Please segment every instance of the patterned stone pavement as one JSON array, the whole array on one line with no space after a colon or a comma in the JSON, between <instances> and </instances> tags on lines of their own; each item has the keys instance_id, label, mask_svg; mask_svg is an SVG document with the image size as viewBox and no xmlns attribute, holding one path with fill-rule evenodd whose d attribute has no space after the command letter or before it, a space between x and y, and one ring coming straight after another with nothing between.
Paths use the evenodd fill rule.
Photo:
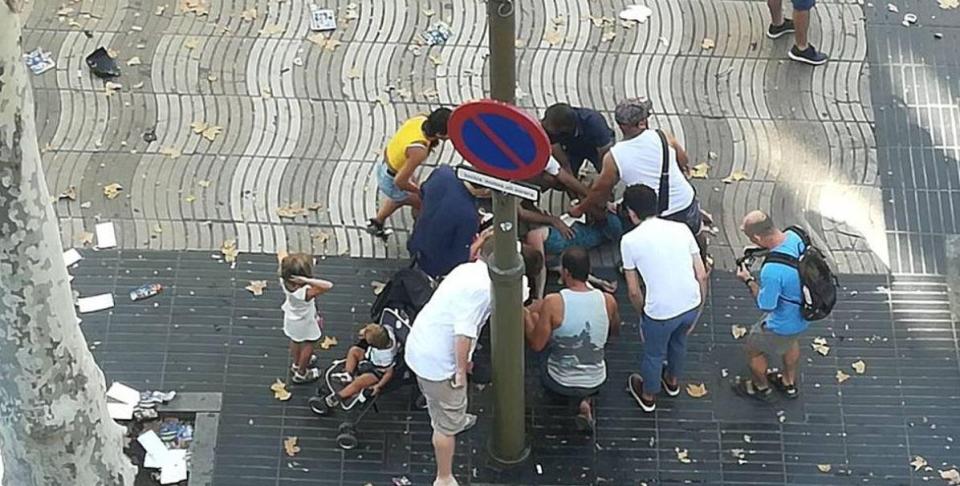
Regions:
<instances>
[{"instance_id":1,"label":"patterned stone pavement","mask_svg":"<svg viewBox=\"0 0 960 486\"><path fill-rule=\"evenodd\" d=\"M338 9L339 29L330 37L309 37L307 1L203 1L209 12L199 16L172 2L123 0L60 2L40 0L31 4L23 45L51 50L58 63L56 70L33 78L48 181L55 194L74 184L81 197L57 203L65 246L73 246L98 218L115 222L122 249L211 250L234 237L243 252L272 252L281 247L357 257L402 257L409 212L393 221L400 231L386 246L373 241L361 228L377 204L373 169L387 137L402 119L416 112L482 97L486 65L485 4L478 0L318 1L318 5ZM655 122L675 133L696 161L712 165L708 179L695 181L706 207L715 213L721 229L713 250L721 267L727 267L743 242L738 232L739 217L756 206L770 210L779 221L806 224L844 272L883 273L889 260L870 91L864 7L856 1L822 1L816 11L811 40L833 56L825 67L814 69L784 60L790 40L769 41L762 33L768 20L764 1L661 0L647 2L655 14L642 25L617 20L623 2L608 0L533 0L518 3L519 105L537 114L556 100L597 108L610 118L617 99L648 94L658 110ZM114 49L123 70L121 90L110 95L87 71L82 59L99 45ZM417 48L415 37L441 18L450 24L454 36L443 46ZM320 206L292 219L279 217L277 210L291 204ZM190 130L194 121L223 127L210 141ZM120 198L105 199L101 186L115 182L125 187ZM448 145L431 163L456 162L455 152ZM737 170L747 179L727 185L720 181ZM147 144L142 133L154 128L158 140ZM558 209L565 203L552 193L547 203ZM716 47L704 49L703 39L713 39Z\"/></svg>"}]
</instances>

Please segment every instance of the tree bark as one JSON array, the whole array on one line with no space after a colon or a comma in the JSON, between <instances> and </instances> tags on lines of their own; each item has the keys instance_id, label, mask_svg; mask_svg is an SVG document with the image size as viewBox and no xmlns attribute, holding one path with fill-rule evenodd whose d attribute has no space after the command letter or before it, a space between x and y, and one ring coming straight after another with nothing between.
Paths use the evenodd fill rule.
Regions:
<instances>
[{"instance_id":1,"label":"tree bark","mask_svg":"<svg viewBox=\"0 0 960 486\"><path fill-rule=\"evenodd\" d=\"M107 416L104 376L96 364L79 327L63 261L58 226L43 173L36 134L33 99L27 69L21 57L19 0L6 0L0 8L0 451L4 460L3 483L9 486L58 485L132 485L137 470L123 453L123 429Z\"/></svg>"}]
</instances>

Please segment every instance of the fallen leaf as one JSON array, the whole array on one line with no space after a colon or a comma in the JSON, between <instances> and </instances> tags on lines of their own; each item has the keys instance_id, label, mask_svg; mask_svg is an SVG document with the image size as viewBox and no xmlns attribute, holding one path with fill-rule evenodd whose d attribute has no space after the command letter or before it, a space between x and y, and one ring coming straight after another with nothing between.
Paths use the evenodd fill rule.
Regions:
<instances>
[{"instance_id":1,"label":"fallen leaf","mask_svg":"<svg viewBox=\"0 0 960 486\"><path fill-rule=\"evenodd\" d=\"M443 60L441 56L437 54L435 54L428 57L431 62L436 66L443 64Z\"/></svg>"},{"instance_id":2,"label":"fallen leaf","mask_svg":"<svg viewBox=\"0 0 960 486\"><path fill-rule=\"evenodd\" d=\"M158 16L162 16L164 14L166 7L166 5L158 5L153 13Z\"/></svg>"},{"instance_id":3,"label":"fallen leaf","mask_svg":"<svg viewBox=\"0 0 960 486\"><path fill-rule=\"evenodd\" d=\"M82 203L81 202L80 207L83 209L88 209L93 206L91 201L86 201Z\"/></svg>"},{"instance_id":4,"label":"fallen leaf","mask_svg":"<svg viewBox=\"0 0 960 486\"><path fill-rule=\"evenodd\" d=\"M104 186L103 191L104 195L109 199L115 199L123 189L121 185L117 183L112 183Z\"/></svg>"},{"instance_id":5,"label":"fallen leaf","mask_svg":"<svg viewBox=\"0 0 960 486\"><path fill-rule=\"evenodd\" d=\"M330 238L330 234L322 230L316 230L311 233L311 238L314 240L318 240L318 244L325 244L328 239Z\"/></svg>"},{"instance_id":6,"label":"fallen leaf","mask_svg":"<svg viewBox=\"0 0 960 486\"><path fill-rule=\"evenodd\" d=\"M195 49L200 46L199 45L199 39L193 38L189 38L184 41L184 47L187 49L191 50Z\"/></svg>"},{"instance_id":7,"label":"fallen leaf","mask_svg":"<svg viewBox=\"0 0 960 486\"><path fill-rule=\"evenodd\" d=\"M841 384L850 378L850 375L849 375L845 373L841 370L837 370L836 375L836 379L839 385L840 384Z\"/></svg>"},{"instance_id":8,"label":"fallen leaf","mask_svg":"<svg viewBox=\"0 0 960 486\"><path fill-rule=\"evenodd\" d=\"M814 338L811 345L813 349L823 356L827 356L831 348L827 344L827 340L824 338L819 336Z\"/></svg>"},{"instance_id":9,"label":"fallen leaf","mask_svg":"<svg viewBox=\"0 0 960 486\"><path fill-rule=\"evenodd\" d=\"M708 157L710 160L714 160L718 158L718 154L715 152L712 151L708 152Z\"/></svg>"},{"instance_id":10,"label":"fallen leaf","mask_svg":"<svg viewBox=\"0 0 960 486\"><path fill-rule=\"evenodd\" d=\"M337 47L341 45L342 44L339 40L332 38L330 38L325 42L323 46L325 50L331 51L335 51Z\"/></svg>"},{"instance_id":11,"label":"fallen leaf","mask_svg":"<svg viewBox=\"0 0 960 486\"><path fill-rule=\"evenodd\" d=\"M209 15L209 7L204 0L180 0L180 10L186 13L193 13L197 16Z\"/></svg>"},{"instance_id":12,"label":"fallen leaf","mask_svg":"<svg viewBox=\"0 0 960 486\"><path fill-rule=\"evenodd\" d=\"M701 44L702 49L713 49L715 46L715 41L709 38L704 38Z\"/></svg>"},{"instance_id":13,"label":"fallen leaf","mask_svg":"<svg viewBox=\"0 0 960 486\"><path fill-rule=\"evenodd\" d=\"M194 132L195 133L200 135L210 141L214 141L217 135L218 135L222 132L223 128L219 126L207 124L206 122L196 121L190 125Z\"/></svg>"},{"instance_id":14,"label":"fallen leaf","mask_svg":"<svg viewBox=\"0 0 960 486\"><path fill-rule=\"evenodd\" d=\"M833 467L829 464L818 464L817 467L818 470L823 473L829 473Z\"/></svg>"},{"instance_id":15,"label":"fallen leaf","mask_svg":"<svg viewBox=\"0 0 960 486\"><path fill-rule=\"evenodd\" d=\"M357 5L354 3L350 3L345 7L344 14L344 20L356 20L359 16L357 9Z\"/></svg>"},{"instance_id":16,"label":"fallen leaf","mask_svg":"<svg viewBox=\"0 0 960 486\"><path fill-rule=\"evenodd\" d=\"M311 211L318 211L323 208L323 204L318 202L314 202L306 206L306 210L307 209Z\"/></svg>"},{"instance_id":17,"label":"fallen leaf","mask_svg":"<svg viewBox=\"0 0 960 486\"><path fill-rule=\"evenodd\" d=\"M601 42L610 42L614 39L616 38L616 32L613 30L608 30L603 33L601 37Z\"/></svg>"},{"instance_id":18,"label":"fallen leaf","mask_svg":"<svg viewBox=\"0 0 960 486\"><path fill-rule=\"evenodd\" d=\"M360 69L356 67L351 67L347 72L346 74L349 79L356 79L360 78L362 73Z\"/></svg>"},{"instance_id":19,"label":"fallen leaf","mask_svg":"<svg viewBox=\"0 0 960 486\"><path fill-rule=\"evenodd\" d=\"M421 10L422 15L426 16L427 17L432 17L436 13L433 9L429 8L428 8Z\"/></svg>"},{"instance_id":20,"label":"fallen leaf","mask_svg":"<svg viewBox=\"0 0 960 486\"><path fill-rule=\"evenodd\" d=\"M142 88L145 84L143 81L137 83L132 86L132 89L138 89Z\"/></svg>"},{"instance_id":21,"label":"fallen leaf","mask_svg":"<svg viewBox=\"0 0 960 486\"><path fill-rule=\"evenodd\" d=\"M271 36L281 34L285 31L285 27L281 25L275 24L266 24L258 33L263 36Z\"/></svg>"},{"instance_id":22,"label":"fallen leaf","mask_svg":"<svg viewBox=\"0 0 960 486\"><path fill-rule=\"evenodd\" d=\"M294 218L298 216L306 215L306 209L302 207L299 203L294 203L289 205L277 208L276 213L279 217L284 218Z\"/></svg>"},{"instance_id":23,"label":"fallen leaf","mask_svg":"<svg viewBox=\"0 0 960 486\"><path fill-rule=\"evenodd\" d=\"M92 245L94 238L94 234L90 232L84 232L79 233L77 237L77 241L83 245Z\"/></svg>"},{"instance_id":24,"label":"fallen leaf","mask_svg":"<svg viewBox=\"0 0 960 486\"><path fill-rule=\"evenodd\" d=\"M553 24L558 26L563 25L565 24L566 20L564 16L560 15L553 18L552 21Z\"/></svg>"},{"instance_id":25,"label":"fallen leaf","mask_svg":"<svg viewBox=\"0 0 960 486\"><path fill-rule=\"evenodd\" d=\"M192 203L196 201L197 197L193 195L189 195L185 197L185 202L190 203Z\"/></svg>"},{"instance_id":26,"label":"fallen leaf","mask_svg":"<svg viewBox=\"0 0 960 486\"><path fill-rule=\"evenodd\" d=\"M690 171L690 178L700 178L705 179L708 177L708 173L711 166L705 163L701 163L692 167Z\"/></svg>"},{"instance_id":27,"label":"fallen leaf","mask_svg":"<svg viewBox=\"0 0 960 486\"><path fill-rule=\"evenodd\" d=\"M211 181L209 180L199 180L198 183L199 186L203 188L207 188L211 185Z\"/></svg>"},{"instance_id":28,"label":"fallen leaf","mask_svg":"<svg viewBox=\"0 0 960 486\"><path fill-rule=\"evenodd\" d=\"M236 261L237 256L239 252L236 246L236 240L231 239L223 242L221 246L220 250L223 255L226 262L231 263Z\"/></svg>"},{"instance_id":29,"label":"fallen leaf","mask_svg":"<svg viewBox=\"0 0 960 486\"><path fill-rule=\"evenodd\" d=\"M748 331L746 327L738 325L733 325L731 328L731 333L735 339L739 339L746 335Z\"/></svg>"},{"instance_id":30,"label":"fallen leaf","mask_svg":"<svg viewBox=\"0 0 960 486\"><path fill-rule=\"evenodd\" d=\"M383 290L386 284L382 282L376 281L372 281L371 283L371 287L373 291L374 295L379 295Z\"/></svg>"},{"instance_id":31,"label":"fallen leaf","mask_svg":"<svg viewBox=\"0 0 960 486\"><path fill-rule=\"evenodd\" d=\"M316 45L320 46L329 51L334 51L338 46L342 44L340 41L332 37L328 37L323 34L318 32L307 37L307 40L311 42Z\"/></svg>"},{"instance_id":32,"label":"fallen leaf","mask_svg":"<svg viewBox=\"0 0 960 486\"><path fill-rule=\"evenodd\" d=\"M338 344L337 338L330 336L324 336L322 341L319 343L319 347L324 350L328 350Z\"/></svg>"},{"instance_id":33,"label":"fallen leaf","mask_svg":"<svg viewBox=\"0 0 960 486\"><path fill-rule=\"evenodd\" d=\"M115 92L120 90L122 88L122 84L110 81L106 81L104 85L105 93L108 96Z\"/></svg>"},{"instance_id":34,"label":"fallen leaf","mask_svg":"<svg viewBox=\"0 0 960 486\"><path fill-rule=\"evenodd\" d=\"M77 200L77 187L72 185L59 194L58 199L62 199Z\"/></svg>"},{"instance_id":35,"label":"fallen leaf","mask_svg":"<svg viewBox=\"0 0 960 486\"><path fill-rule=\"evenodd\" d=\"M166 156L172 159L176 159L182 154L178 149L171 147L161 147L158 151L159 154Z\"/></svg>"},{"instance_id":36,"label":"fallen leaf","mask_svg":"<svg viewBox=\"0 0 960 486\"><path fill-rule=\"evenodd\" d=\"M747 178L747 173L740 171L735 171L721 181L728 184L735 182L743 180Z\"/></svg>"},{"instance_id":37,"label":"fallen leaf","mask_svg":"<svg viewBox=\"0 0 960 486\"><path fill-rule=\"evenodd\" d=\"M851 367L855 370L857 374L863 374L865 373L866 365L864 361L862 359L851 364Z\"/></svg>"},{"instance_id":38,"label":"fallen leaf","mask_svg":"<svg viewBox=\"0 0 960 486\"><path fill-rule=\"evenodd\" d=\"M557 46L563 43L564 37L562 33L555 29L549 29L544 35L544 40L552 46Z\"/></svg>"},{"instance_id":39,"label":"fallen leaf","mask_svg":"<svg viewBox=\"0 0 960 486\"><path fill-rule=\"evenodd\" d=\"M918 471L928 465L927 461L921 456L915 456L913 460L909 464L914 467L914 471Z\"/></svg>"},{"instance_id":40,"label":"fallen leaf","mask_svg":"<svg viewBox=\"0 0 960 486\"><path fill-rule=\"evenodd\" d=\"M117 59L119 56L119 52L117 49L113 48L109 48L108 47L107 52L110 58Z\"/></svg>"},{"instance_id":41,"label":"fallen leaf","mask_svg":"<svg viewBox=\"0 0 960 486\"><path fill-rule=\"evenodd\" d=\"M689 383L686 387L687 394L694 398L701 398L708 394L705 384L701 383L699 384L695 384Z\"/></svg>"},{"instance_id":42,"label":"fallen leaf","mask_svg":"<svg viewBox=\"0 0 960 486\"><path fill-rule=\"evenodd\" d=\"M518 48L523 48L525 45L524 41L522 39L518 38L515 42L515 47Z\"/></svg>"},{"instance_id":43,"label":"fallen leaf","mask_svg":"<svg viewBox=\"0 0 960 486\"><path fill-rule=\"evenodd\" d=\"M746 434L744 434L743 437L742 437L745 443L752 443L752 438L750 435Z\"/></svg>"},{"instance_id":44,"label":"fallen leaf","mask_svg":"<svg viewBox=\"0 0 960 486\"><path fill-rule=\"evenodd\" d=\"M294 436L292 437L287 437L283 442L284 450L287 455L292 457L296 455L302 449L297 445L298 437Z\"/></svg>"},{"instance_id":45,"label":"fallen leaf","mask_svg":"<svg viewBox=\"0 0 960 486\"><path fill-rule=\"evenodd\" d=\"M136 66L141 64L141 60L138 56L134 56L127 61L127 65L130 66Z\"/></svg>"},{"instance_id":46,"label":"fallen leaf","mask_svg":"<svg viewBox=\"0 0 960 486\"><path fill-rule=\"evenodd\" d=\"M250 8L242 11L240 15L242 20L248 22L252 21L257 18L257 10L254 6Z\"/></svg>"},{"instance_id":47,"label":"fallen leaf","mask_svg":"<svg viewBox=\"0 0 960 486\"><path fill-rule=\"evenodd\" d=\"M157 234L161 234L163 231L163 230L160 224L156 224L152 229L153 232Z\"/></svg>"},{"instance_id":48,"label":"fallen leaf","mask_svg":"<svg viewBox=\"0 0 960 486\"><path fill-rule=\"evenodd\" d=\"M58 17L59 16L67 16L71 15L74 11L75 10L71 7L61 7L57 12Z\"/></svg>"},{"instance_id":49,"label":"fallen leaf","mask_svg":"<svg viewBox=\"0 0 960 486\"><path fill-rule=\"evenodd\" d=\"M603 17L595 17L591 15L592 16L589 16L590 21L592 22L594 26L600 28L604 26L605 22Z\"/></svg>"},{"instance_id":50,"label":"fallen leaf","mask_svg":"<svg viewBox=\"0 0 960 486\"><path fill-rule=\"evenodd\" d=\"M263 290L267 287L267 280L251 280L245 289L251 292L255 296L259 296L263 294Z\"/></svg>"},{"instance_id":51,"label":"fallen leaf","mask_svg":"<svg viewBox=\"0 0 960 486\"><path fill-rule=\"evenodd\" d=\"M286 384L278 378L275 383L270 386L270 390L274 392L274 397L278 400L283 401L287 401L292 396L290 392L286 390Z\"/></svg>"},{"instance_id":52,"label":"fallen leaf","mask_svg":"<svg viewBox=\"0 0 960 486\"><path fill-rule=\"evenodd\" d=\"M693 461L689 458L689 454L687 449L681 449L677 446L675 449L678 461L682 463L687 464L691 463Z\"/></svg>"},{"instance_id":53,"label":"fallen leaf","mask_svg":"<svg viewBox=\"0 0 960 486\"><path fill-rule=\"evenodd\" d=\"M960 485L960 472L956 469L950 469L948 470L939 470L940 477L948 482L947 484L951 486Z\"/></svg>"},{"instance_id":54,"label":"fallen leaf","mask_svg":"<svg viewBox=\"0 0 960 486\"><path fill-rule=\"evenodd\" d=\"M939 0L939 4L940 8L947 10L948 9L953 9L960 8L960 0Z\"/></svg>"}]
</instances>

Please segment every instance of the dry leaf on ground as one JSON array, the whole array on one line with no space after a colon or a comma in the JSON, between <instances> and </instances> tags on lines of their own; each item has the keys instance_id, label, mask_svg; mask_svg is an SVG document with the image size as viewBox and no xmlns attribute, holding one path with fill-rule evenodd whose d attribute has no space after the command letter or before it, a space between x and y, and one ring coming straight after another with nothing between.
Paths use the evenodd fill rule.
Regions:
<instances>
[{"instance_id":1,"label":"dry leaf on ground","mask_svg":"<svg viewBox=\"0 0 960 486\"><path fill-rule=\"evenodd\" d=\"M77 187L72 185L59 194L58 199L65 199L76 200L78 196L77 195Z\"/></svg>"},{"instance_id":2,"label":"dry leaf on ground","mask_svg":"<svg viewBox=\"0 0 960 486\"><path fill-rule=\"evenodd\" d=\"M134 56L127 61L127 65L130 66L136 66L142 64L141 60L138 56Z\"/></svg>"},{"instance_id":3,"label":"dry leaf on ground","mask_svg":"<svg viewBox=\"0 0 960 486\"><path fill-rule=\"evenodd\" d=\"M544 35L544 40L552 46L557 46L563 43L564 39L563 34L559 31L555 29L549 29Z\"/></svg>"},{"instance_id":4,"label":"dry leaf on ground","mask_svg":"<svg viewBox=\"0 0 960 486\"><path fill-rule=\"evenodd\" d=\"M314 240L318 240L318 244L323 244L328 241L331 235L323 230L316 230L311 233L311 238Z\"/></svg>"},{"instance_id":5,"label":"dry leaf on ground","mask_svg":"<svg viewBox=\"0 0 960 486\"><path fill-rule=\"evenodd\" d=\"M430 8L426 8L420 11L422 15L427 17L431 17L437 13L432 9Z\"/></svg>"},{"instance_id":6,"label":"dry leaf on ground","mask_svg":"<svg viewBox=\"0 0 960 486\"><path fill-rule=\"evenodd\" d=\"M939 0L939 4L940 8L945 9L953 9L960 8L960 0Z\"/></svg>"},{"instance_id":7,"label":"dry leaf on ground","mask_svg":"<svg viewBox=\"0 0 960 486\"><path fill-rule=\"evenodd\" d=\"M270 386L270 389L274 394L275 399L282 401L288 401L292 395L289 391L286 390L286 384L278 378L275 383Z\"/></svg>"},{"instance_id":8,"label":"dry leaf on ground","mask_svg":"<svg viewBox=\"0 0 960 486\"><path fill-rule=\"evenodd\" d=\"M286 206L281 207L277 208L276 213L279 217L284 218L294 218L298 216L302 216L306 214L306 209L302 207L299 203L293 203Z\"/></svg>"},{"instance_id":9,"label":"dry leaf on ground","mask_svg":"<svg viewBox=\"0 0 960 486\"><path fill-rule=\"evenodd\" d=\"M275 24L266 24L258 33L263 36L271 36L281 34L285 32L285 28L281 25Z\"/></svg>"},{"instance_id":10,"label":"dry leaf on ground","mask_svg":"<svg viewBox=\"0 0 960 486\"><path fill-rule=\"evenodd\" d=\"M849 375L845 373L841 370L837 370L836 375L836 379L839 385L840 384L841 384L850 378L850 375Z\"/></svg>"},{"instance_id":11,"label":"dry leaf on ground","mask_svg":"<svg viewBox=\"0 0 960 486\"><path fill-rule=\"evenodd\" d=\"M677 446L675 449L678 461L682 463L687 464L691 463L693 461L689 458L689 454L687 449L681 449Z\"/></svg>"},{"instance_id":12,"label":"dry leaf on ground","mask_svg":"<svg viewBox=\"0 0 960 486\"><path fill-rule=\"evenodd\" d=\"M184 47L187 49L191 50L195 49L200 46L199 45L199 39L193 38L189 38L184 41Z\"/></svg>"},{"instance_id":13,"label":"dry leaf on ground","mask_svg":"<svg viewBox=\"0 0 960 486\"><path fill-rule=\"evenodd\" d=\"M337 338L330 336L324 336L319 345L320 349L328 350L338 344Z\"/></svg>"},{"instance_id":14,"label":"dry leaf on ground","mask_svg":"<svg viewBox=\"0 0 960 486\"><path fill-rule=\"evenodd\" d=\"M702 49L713 49L715 46L715 41L712 39L708 38L704 38L701 44Z\"/></svg>"},{"instance_id":15,"label":"dry leaf on ground","mask_svg":"<svg viewBox=\"0 0 960 486\"><path fill-rule=\"evenodd\" d=\"M254 296L258 296L262 295L264 290L267 286L267 280L251 280L245 289L251 292Z\"/></svg>"},{"instance_id":16,"label":"dry leaf on ground","mask_svg":"<svg viewBox=\"0 0 960 486\"><path fill-rule=\"evenodd\" d=\"M348 70L346 74L349 79L356 79L360 78L362 73L360 69L356 67L353 67Z\"/></svg>"},{"instance_id":17,"label":"dry leaf on ground","mask_svg":"<svg viewBox=\"0 0 960 486\"><path fill-rule=\"evenodd\" d=\"M863 374L865 373L866 365L864 361L860 360L851 364L851 367L855 370L857 374Z\"/></svg>"},{"instance_id":18,"label":"dry leaf on ground","mask_svg":"<svg viewBox=\"0 0 960 486\"><path fill-rule=\"evenodd\" d=\"M918 471L928 465L927 461L921 456L915 456L913 460L909 464L914 467L914 471Z\"/></svg>"},{"instance_id":19,"label":"dry leaf on ground","mask_svg":"<svg viewBox=\"0 0 960 486\"><path fill-rule=\"evenodd\" d=\"M159 5L154 9L154 14L158 16L162 16L164 13L166 9L166 5Z\"/></svg>"},{"instance_id":20,"label":"dry leaf on ground","mask_svg":"<svg viewBox=\"0 0 960 486\"><path fill-rule=\"evenodd\" d=\"M616 38L616 32L613 30L609 30L602 33L601 38L601 42L610 42Z\"/></svg>"},{"instance_id":21,"label":"dry leaf on ground","mask_svg":"<svg viewBox=\"0 0 960 486\"><path fill-rule=\"evenodd\" d=\"M202 121L194 121L190 126L195 133L200 135L210 141L214 141L218 135L222 132L223 128L224 127L208 124Z\"/></svg>"},{"instance_id":22,"label":"dry leaf on ground","mask_svg":"<svg viewBox=\"0 0 960 486\"><path fill-rule=\"evenodd\" d=\"M85 232L85 231L78 234L77 238L78 242L84 245L92 245L94 240L94 234L90 232Z\"/></svg>"},{"instance_id":23,"label":"dry leaf on ground","mask_svg":"<svg viewBox=\"0 0 960 486\"><path fill-rule=\"evenodd\" d=\"M153 232L157 234L161 234L163 231L163 230L160 224L156 224L152 229Z\"/></svg>"},{"instance_id":24,"label":"dry leaf on ground","mask_svg":"<svg viewBox=\"0 0 960 486\"><path fill-rule=\"evenodd\" d=\"M211 185L211 181L209 180L199 180L198 183L199 186L203 188L207 188Z\"/></svg>"},{"instance_id":25,"label":"dry leaf on ground","mask_svg":"<svg viewBox=\"0 0 960 486\"><path fill-rule=\"evenodd\" d=\"M748 331L746 327L738 325L733 325L731 328L731 333L734 339L739 339L746 335Z\"/></svg>"},{"instance_id":26,"label":"dry leaf on ground","mask_svg":"<svg viewBox=\"0 0 960 486\"><path fill-rule=\"evenodd\" d=\"M371 283L371 287L373 291L374 295L379 295L383 290L385 286L385 283L377 281L372 281Z\"/></svg>"},{"instance_id":27,"label":"dry leaf on ground","mask_svg":"<svg viewBox=\"0 0 960 486\"><path fill-rule=\"evenodd\" d=\"M436 66L440 66L444 62L442 58L439 54L433 54L429 56L428 55L429 60Z\"/></svg>"},{"instance_id":28,"label":"dry leaf on ground","mask_svg":"<svg viewBox=\"0 0 960 486\"><path fill-rule=\"evenodd\" d=\"M284 449L286 454L291 457L296 455L301 450L297 443L298 443L298 437L293 436L291 437L287 437L283 442Z\"/></svg>"},{"instance_id":29,"label":"dry leaf on ground","mask_svg":"<svg viewBox=\"0 0 960 486\"><path fill-rule=\"evenodd\" d=\"M355 3L349 3L344 9L344 20L354 20L359 18L359 14L357 10L358 8Z\"/></svg>"},{"instance_id":30,"label":"dry leaf on ground","mask_svg":"<svg viewBox=\"0 0 960 486\"><path fill-rule=\"evenodd\" d=\"M733 182L744 180L747 178L747 173L740 171L734 171L727 177L721 180L723 182L729 184Z\"/></svg>"},{"instance_id":31,"label":"dry leaf on ground","mask_svg":"<svg viewBox=\"0 0 960 486\"><path fill-rule=\"evenodd\" d=\"M104 83L104 88L106 96L109 96L115 92L120 90L122 88L122 84L110 81Z\"/></svg>"},{"instance_id":32,"label":"dry leaf on ground","mask_svg":"<svg viewBox=\"0 0 960 486\"><path fill-rule=\"evenodd\" d=\"M827 356L831 348L827 344L827 340L824 338L819 336L814 338L811 347L820 354L824 356Z\"/></svg>"},{"instance_id":33,"label":"dry leaf on ground","mask_svg":"<svg viewBox=\"0 0 960 486\"><path fill-rule=\"evenodd\" d=\"M705 179L708 177L708 173L711 166L706 163L702 163L696 165L691 168L690 173L690 178L698 178Z\"/></svg>"},{"instance_id":34,"label":"dry leaf on ground","mask_svg":"<svg viewBox=\"0 0 960 486\"><path fill-rule=\"evenodd\" d=\"M960 485L960 472L956 469L950 469L948 470L942 470L938 471L941 478L949 482L947 484L951 486Z\"/></svg>"},{"instance_id":35,"label":"dry leaf on ground","mask_svg":"<svg viewBox=\"0 0 960 486\"><path fill-rule=\"evenodd\" d=\"M196 201L196 196L191 194L192 195L188 195L184 198L187 203L192 203Z\"/></svg>"},{"instance_id":36,"label":"dry leaf on ground","mask_svg":"<svg viewBox=\"0 0 960 486\"><path fill-rule=\"evenodd\" d=\"M703 383L695 384L689 383L686 387L687 394L694 398L701 398L709 393Z\"/></svg>"},{"instance_id":37,"label":"dry leaf on ground","mask_svg":"<svg viewBox=\"0 0 960 486\"><path fill-rule=\"evenodd\" d=\"M184 12L188 12L193 13L198 16L209 15L209 7L204 0L180 0L180 10Z\"/></svg>"},{"instance_id":38,"label":"dry leaf on ground","mask_svg":"<svg viewBox=\"0 0 960 486\"><path fill-rule=\"evenodd\" d=\"M831 471L832 467L830 464L818 464L817 467L818 470L823 473L827 473Z\"/></svg>"},{"instance_id":39,"label":"dry leaf on ground","mask_svg":"<svg viewBox=\"0 0 960 486\"><path fill-rule=\"evenodd\" d=\"M111 183L103 187L103 192L106 198L110 199L114 199L119 196L119 193L124 189L121 185L117 183Z\"/></svg>"},{"instance_id":40,"label":"dry leaf on ground","mask_svg":"<svg viewBox=\"0 0 960 486\"><path fill-rule=\"evenodd\" d=\"M222 253L226 262L231 263L236 261L237 256L239 252L236 246L236 240L231 239L223 242L220 248L221 253Z\"/></svg>"},{"instance_id":41,"label":"dry leaf on ground","mask_svg":"<svg viewBox=\"0 0 960 486\"><path fill-rule=\"evenodd\" d=\"M176 159L182 154L178 149L171 147L161 147L158 151L159 154L166 156L172 159Z\"/></svg>"},{"instance_id":42,"label":"dry leaf on ground","mask_svg":"<svg viewBox=\"0 0 960 486\"><path fill-rule=\"evenodd\" d=\"M331 36L329 38L322 33L318 32L310 35L307 38L307 40L314 44L324 48L329 51L334 51L338 46L342 44L339 40L336 39Z\"/></svg>"},{"instance_id":43,"label":"dry leaf on ground","mask_svg":"<svg viewBox=\"0 0 960 486\"><path fill-rule=\"evenodd\" d=\"M323 204L319 202L313 202L315 203L308 204L306 207L307 210L314 211L318 211L323 208Z\"/></svg>"},{"instance_id":44,"label":"dry leaf on ground","mask_svg":"<svg viewBox=\"0 0 960 486\"><path fill-rule=\"evenodd\" d=\"M257 8L253 7L242 11L240 15L242 20L249 22L255 20L257 17Z\"/></svg>"}]
</instances>

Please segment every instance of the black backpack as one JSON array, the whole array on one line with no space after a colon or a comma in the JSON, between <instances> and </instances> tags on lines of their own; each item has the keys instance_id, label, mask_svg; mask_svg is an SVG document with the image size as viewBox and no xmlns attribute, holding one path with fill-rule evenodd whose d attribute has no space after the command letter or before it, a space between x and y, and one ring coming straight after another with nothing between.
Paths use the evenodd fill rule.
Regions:
<instances>
[{"instance_id":1,"label":"black backpack","mask_svg":"<svg viewBox=\"0 0 960 486\"><path fill-rule=\"evenodd\" d=\"M791 302L800 305L803 318L808 321L814 321L823 319L829 315L835 305L837 297L838 280L829 265L822 251L811 244L809 236L801 227L792 226L784 230L793 232L799 236L805 247L799 258L780 252L769 252L765 258L764 263L779 263L792 267L798 271L801 283L802 302Z\"/></svg>"}]
</instances>

